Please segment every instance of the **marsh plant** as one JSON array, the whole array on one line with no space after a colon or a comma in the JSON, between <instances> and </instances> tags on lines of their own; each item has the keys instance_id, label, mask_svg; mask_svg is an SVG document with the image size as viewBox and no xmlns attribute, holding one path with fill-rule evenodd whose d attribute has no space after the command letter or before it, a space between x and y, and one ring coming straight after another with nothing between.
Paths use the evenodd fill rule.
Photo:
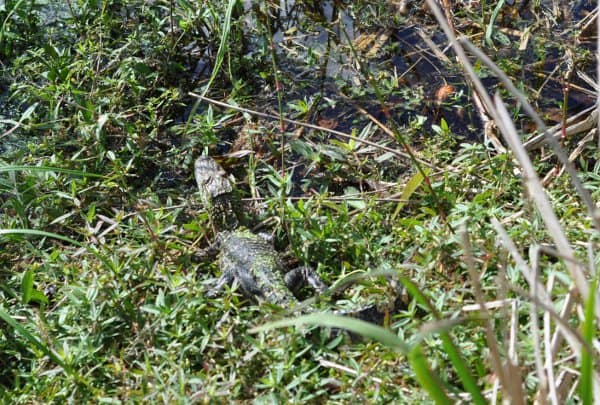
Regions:
<instances>
[{"instance_id":1,"label":"marsh plant","mask_svg":"<svg viewBox=\"0 0 600 405\"><path fill-rule=\"evenodd\" d=\"M562 403L568 400L590 404L599 399L597 233L600 226L596 203L600 186L597 139L596 10L587 2L440 2L330 1L74 1L8 0L0 2L0 315L0 399L5 403L88 402L373 402ZM311 265L330 288L320 297L306 296L311 313L252 302L233 285L214 292L219 266L199 255L216 237L208 208L202 204L192 176L194 159L203 153L216 157L237 184L242 220L253 232L270 234L285 266ZM384 317L379 325L331 313L366 302L381 304ZM399 308L384 310L390 302L401 302Z\"/></svg>"}]
</instances>

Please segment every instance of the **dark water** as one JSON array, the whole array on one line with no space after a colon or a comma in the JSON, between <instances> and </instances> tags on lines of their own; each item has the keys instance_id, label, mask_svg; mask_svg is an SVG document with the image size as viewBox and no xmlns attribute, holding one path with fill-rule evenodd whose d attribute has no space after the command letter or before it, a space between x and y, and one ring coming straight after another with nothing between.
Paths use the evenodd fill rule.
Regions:
<instances>
[{"instance_id":1,"label":"dark water","mask_svg":"<svg viewBox=\"0 0 600 405\"><path fill-rule=\"evenodd\" d=\"M288 100L316 97L335 101L335 107L323 106L315 116L314 120L325 119L337 121L339 130L349 132L356 124L357 111L339 93L354 93L353 102L385 122L382 106L365 81L364 71L374 77L389 77L391 71L400 78L397 88L385 94L385 106L400 125L407 125L418 116L426 119L425 129L438 124L444 119L454 134L467 139L478 139L482 132L481 123L473 107L469 88L451 50L444 52L448 59L444 62L432 51L431 42L442 51L448 42L429 14L423 11L422 2L408 2L409 11L406 16L381 25L384 29L358 14L351 4L337 1L313 2L282 1L274 26L278 28L273 37L278 56L278 67L298 85L284 90L284 97ZM552 121L556 109L566 96L568 115L574 114L594 104L594 96L578 89L592 90L576 73L567 78L562 77L568 63L564 49L570 45L577 56L582 52L595 50L595 39L582 37L574 44L573 26L593 10L596 2L583 0L572 2L561 2L560 18L555 26L546 31L541 28L534 31L525 50L517 50L523 34L540 16L544 17L551 13L554 2L544 1L538 9L527 1L515 2L513 6L506 5L495 22L495 35L492 47L475 42L504 68L511 79L521 87L536 107ZM365 35L376 35L384 30L382 43L374 43L359 51L359 61L356 60L349 45ZM576 68L595 78L595 65L575 58ZM483 73L482 78L491 95L500 88L499 80ZM440 101L438 97L442 89L454 89L453 99ZM456 18L459 32L469 32L464 19ZM368 57L369 47L379 49ZM565 79L572 88L565 93ZM361 95L360 87L366 89Z\"/></svg>"},{"instance_id":2,"label":"dark water","mask_svg":"<svg viewBox=\"0 0 600 405\"><path fill-rule=\"evenodd\" d=\"M21 112L19 108L9 101L9 85L0 81L0 158L19 150L24 147L24 143L19 130L17 129L11 132L11 130L15 125L21 114Z\"/></svg>"},{"instance_id":3,"label":"dark water","mask_svg":"<svg viewBox=\"0 0 600 405\"><path fill-rule=\"evenodd\" d=\"M31 106L18 104L11 96L11 86L15 84L9 70L9 66L2 64L0 68L0 158L10 159L13 154L24 150L27 143L32 140L31 134L25 134L22 127L17 124L23 115ZM67 19L73 17L66 1L38 1L32 2L24 2L21 6L27 13L31 14L31 21L36 23L40 33L50 42L63 36L66 30L64 29ZM5 6L4 1L0 1L0 10ZM76 2L72 2L76 8Z\"/></svg>"}]
</instances>

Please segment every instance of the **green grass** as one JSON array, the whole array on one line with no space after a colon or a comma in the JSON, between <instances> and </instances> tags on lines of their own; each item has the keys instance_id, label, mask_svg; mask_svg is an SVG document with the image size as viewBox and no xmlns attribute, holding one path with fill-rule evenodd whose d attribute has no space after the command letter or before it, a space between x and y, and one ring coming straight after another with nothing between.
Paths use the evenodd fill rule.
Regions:
<instances>
[{"instance_id":1,"label":"green grass","mask_svg":"<svg viewBox=\"0 0 600 405\"><path fill-rule=\"evenodd\" d=\"M265 402L445 402L459 397L478 404L490 401L496 377L500 376L499 399L532 401L539 393L562 402L540 371L547 356L545 341L561 327L570 332L549 362L565 362L550 368L556 378L564 369L579 370L570 387L577 401L593 404L597 364L598 322L597 297L577 298L562 323L551 317L560 312L573 283L571 262L536 248L543 244L564 252L544 223L550 215L523 190L529 186L512 154L498 153L480 138L464 139L456 133L478 135L451 112L474 116L469 85L442 102L433 101L436 79L423 83L381 66L402 47L393 36L370 62L362 50L343 42L344 33L326 43L307 45L295 34L326 28L330 35L341 27L321 19L308 2L296 2L303 22L283 18L269 2L257 2L252 10L243 10L240 3L210 1L200 8L186 1L104 1L77 1L55 11L63 25L47 24L48 1L6 1L0 11L0 88L10 97L6 109L1 107L0 158L0 401L13 403L250 401ZM338 300L320 299L314 304L319 310L393 300L391 277L404 286L403 307L381 326L319 312L299 316L250 302L233 287L210 299L207 295L220 273L215 263L194 256L215 238L208 213L197 197L192 172L194 158L203 153L218 156L238 184L250 227L271 234L287 265L311 264L330 286L353 280ZM584 203L563 174L544 187L576 258L585 265L585 283L596 292L597 231ZM456 9L454 25L473 20L467 27L500 67L526 63L511 56L520 43L501 44L503 28L517 29L523 21L507 18L508 8L485 3L485 9ZM431 34L440 28L416 5L407 17L389 10L383 2L357 2L336 11L354 20L356 36L413 22ZM594 202L598 197L600 173L597 148L588 143L574 163ZM550 23L532 34L529 58L547 58L540 48L564 49L563 41L547 39L558 33L573 39L579 34ZM551 103L525 75L511 78L537 110ZM545 151L530 151L536 172L542 177L559 163ZM323 75L328 51L353 72L349 77ZM305 120L352 136L288 124L286 119ZM462 64L437 66L455 84ZM528 284L525 269L532 269L549 298ZM520 107L507 101L512 119L527 129ZM579 69L591 64L594 56L584 49L575 56ZM233 105L230 110L190 96L191 92ZM496 74L478 61L475 69L482 77ZM581 138L567 139L563 146L571 153ZM284 42L279 42L277 23L284 23ZM275 121L253 113L250 109L276 116ZM354 338L330 329L352 331ZM509 303L482 309L480 304Z\"/></svg>"}]
</instances>

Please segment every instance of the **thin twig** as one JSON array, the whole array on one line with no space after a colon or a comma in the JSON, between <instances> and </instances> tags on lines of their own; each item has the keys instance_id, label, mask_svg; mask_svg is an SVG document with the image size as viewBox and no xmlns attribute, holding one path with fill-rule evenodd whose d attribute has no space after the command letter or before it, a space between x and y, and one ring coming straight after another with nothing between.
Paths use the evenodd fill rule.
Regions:
<instances>
[{"instance_id":1,"label":"thin twig","mask_svg":"<svg viewBox=\"0 0 600 405\"><path fill-rule=\"evenodd\" d=\"M287 123L294 125L301 126L329 133L367 145L371 146L390 153L398 157L405 159L411 159L408 154L398 150L381 145L371 141L335 130L283 117L282 120ZM278 121L280 117L270 114L232 105L209 98L192 92L190 92L189 95L212 104L260 117ZM436 166L421 159L416 158L420 163L430 168L437 170Z\"/></svg>"},{"instance_id":2,"label":"thin twig","mask_svg":"<svg viewBox=\"0 0 600 405\"><path fill-rule=\"evenodd\" d=\"M545 405L548 397L553 405L558 405L557 395L556 390L554 385L549 385L549 380L554 382L554 372L550 362L550 366L546 369L544 366L545 362L540 345L542 341L546 343L544 348L548 348L550 340L550 331L545 329L544 339L540 340L540 328L538 318L538 304L533 300L531 307L531 326L534 345L534 356L539 382L539 387L535 397L541 405ZM538 297L538 287L542 285L539 281L539 266L540 248L538 244L529 249L530 261L532 265L534 283L530 288L532 296ZM548 324L550 318L548 314L544 311L544 319L548 319Z\"/></svg>"},{"instance_id":3,"label":"thin twig","mask_svg":"<svg viewBox=\"0 0 600 405\"><path fill-rule=\"evenodd\" d=\"M459 233L461 238L461 242L464 252L464 258L471 281L475 297L479 305L482 316L485 321L484 325L485 329L486 338L490 352L490 356L493 369L497 376L500 382L500 386L505 390L506 397L511 399L517 404L522 404L523 397L522 393L518 393L512 390L517 387L512 383L507 369L503 366L499 349L500 345L496 337L490 321L489 313L486 307L481 286L473 258L471 244L466 230L463 225Z\"/></svg>"},{"instance_id":4,"label":"thin twig","mask_svg":"<svg viewBox=\"0 0 600 405\"><path fill-rule=\"evenodd\" d=\"M495 95L495 105L501 119L497 123L505 140L509 145L513 153L523 170L523 177L530 196L540 213L545 225L557 248L558 252L562 255L574 259L564 261L565 265L570 273L575 285L585 300L587 300L590 293L588 283L582 266L575 261L575 255L548 198L530 159L520 140L520 139L507 111L499 95ZM600 300L595 300L596 316L600 320Z\"/></svg>"},{"instance_id":5,"label":"thin twig","mask_svg":"<svg viewBox=\"0 0 600 405\"><path fill-rule=\"evenodd\" d=\"M486 65L492 70L497 77L517 100L530 118L534 121L538 129L543 135L546 141L552 148L557 157L568 173L572 183L587 208L590 217L594 223L595 230L600 230L600 214L589 192L583 185L573 164L569 161L568 156L559 143L549 131L544 123L523 94L517 89L504 72L501 71L489 57L476 47L467 39L463 37L459 41L464 45ZM499 120L498 113L494 110L493 106L489 106L491 115L497 124ZM466 63L469 63L470 70L465 65L465 69L469 72L473 71L471 66L465 56ZM486 92L484 98L486 106L489 98ZM460 49L464 55L462 47L458 46L454 50ZM476 75L471 78L480 82Z\"/></svg>"}]
</instances>

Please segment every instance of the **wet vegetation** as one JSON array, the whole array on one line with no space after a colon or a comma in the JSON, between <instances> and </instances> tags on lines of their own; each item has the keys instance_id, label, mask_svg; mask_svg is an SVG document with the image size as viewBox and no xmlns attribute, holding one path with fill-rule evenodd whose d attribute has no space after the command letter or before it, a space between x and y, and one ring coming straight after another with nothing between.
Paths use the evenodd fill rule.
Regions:
<instances>
[{"instance_id":1,"label":"wet vegetation","mask_svg":"<svg viewBox=\"0 0 600 405\"><path fill-rule=\"evenodd\" d=\"M599 186L596 50L598 12L590 1L384 1L298 1L70 0L65 2L0 0L0 399L6 403L237 402L485 402L495 400L525 403L591 402L600 395L598 359L598 215L596 205ZM220 271L214 262L197 257L215 238L208 211L200 201L192 175L194 159L203 153L215 157L236 180L247 225L254 231L269 234L287 266L312 265L331 288L323 297L304 296L323 313L304 314L247 300L235 286L208 298ZM332 309L353 307L373 301L387 314L379 326L329 314Z\"/></svg>"}]
</instances>

